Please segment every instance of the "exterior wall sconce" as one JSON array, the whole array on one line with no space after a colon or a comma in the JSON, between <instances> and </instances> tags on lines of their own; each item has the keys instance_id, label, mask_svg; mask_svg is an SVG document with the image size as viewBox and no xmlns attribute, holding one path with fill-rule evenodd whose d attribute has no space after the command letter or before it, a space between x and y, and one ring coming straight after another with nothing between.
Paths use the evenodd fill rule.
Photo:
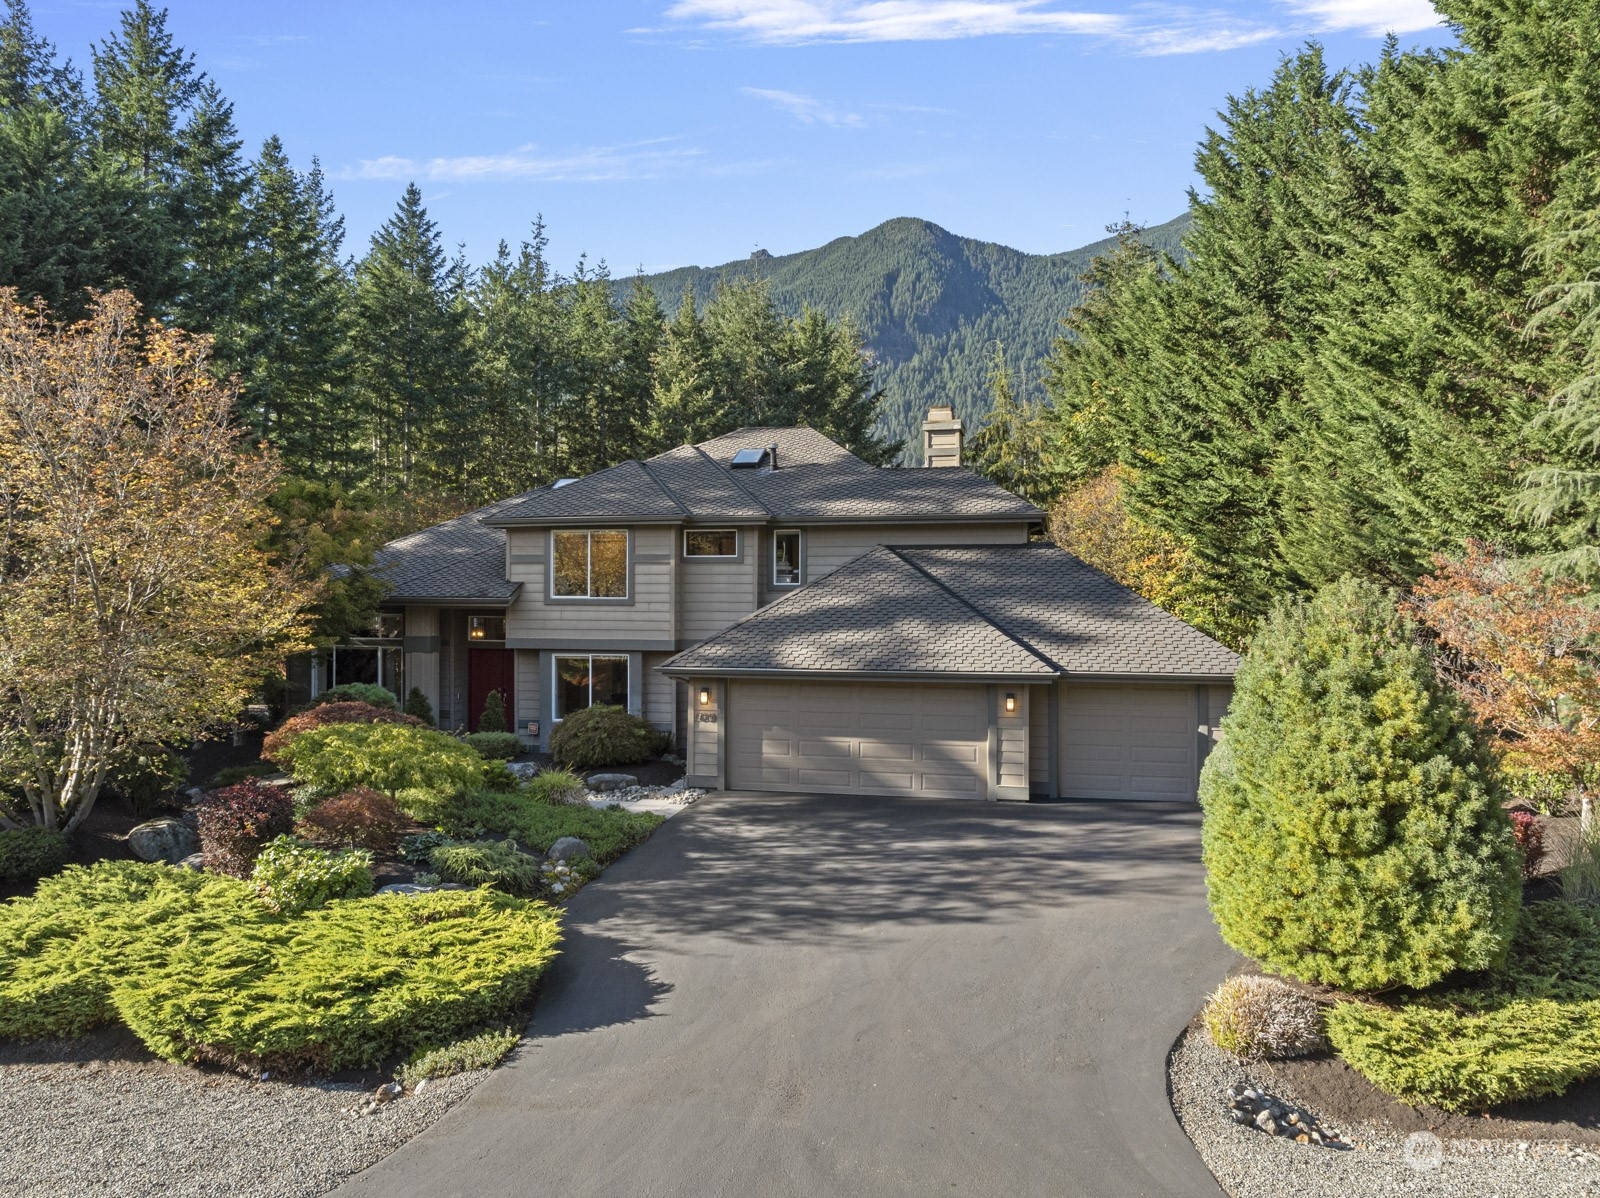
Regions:
<instances>
[{"instance_id":1,"label":"exterior wall sconce","mask_svg":"<svg viewBox=\"0 0 1600 1198\"><path fill-rule=\"evenodd\" d=\"M1015 693L1008 693L1005 695L1004 706L1006 714L1014 714L1017 709L1017 697Z\"/></svg>"},{"instance_id":2,"label":"exterior wall sconce","mask_svg":"<svg viewBox=\"0 0 1600 1198\"><path fill-rule=\"evenodd\" d=\"M709 689L705 687L700 687L698 694L698 701L701 706L707 706L710 702L710 693Z\"/></svg>"}]
</instances>

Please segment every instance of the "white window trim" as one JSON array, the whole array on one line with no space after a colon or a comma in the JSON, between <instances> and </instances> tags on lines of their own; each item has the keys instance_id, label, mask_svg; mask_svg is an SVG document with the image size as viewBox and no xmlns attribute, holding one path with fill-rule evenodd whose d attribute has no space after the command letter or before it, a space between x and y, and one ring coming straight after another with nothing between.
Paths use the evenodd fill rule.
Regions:
<instances>
[{"instance_id":1,"label":"white window trim","mask_svg":"<svg viewBox=\"0 0 1600 1198\"><path fill-rule=\"evenodd\" d=\"M547 598L554 602L599 603L628 603L632 602L633 540L631 530L623 528L596 528L592 529L550 529L548 544L549 565L547 589ZM596 596L592 594L592 536L598 533L621 533L625 539L625 592L619 596ZM562 595L555 592L556 574L556 559L555 538L562 535L583 535L587 537L586 571L587 593L582 595Z\"/></svg>"},{"instance_id":2,"label":"white window trim","mask_svg":"<svg viewBox=\"0 0 1600 1198\"><path fill-rule=\"evenodd\" d=\"M802 529L774 529L772 536L771 569L771 586L775 589L792 589L803 585L805 580L805 539ZM791 534L797 538L797 560L796 564L797 578L791 582L778 581L778 559L776 549L776 541L779 536Z\"/></svg>"},{"instance_id":3,"label":"white window trim","mask_svg":"<svg viewBox=\"0 0 1600 1198\"><path fill-rule=\"evenodd\" d=\"M682 555L687 560L716 560L729 561L739 559L742 550L740 529L735 528L684 528L682 538ZM734 551L728 554L693 554L689 552L688 540L691 535L698 533L732 533L734 540Z\"/></svg>"},{"instance_id":4,"label":"white window trim","mask_svg":"<svg viewBox=\"0 0 1600 1198\"><path fill-rule=\"evenodd\" d=\"M593 707L593 664L596 659L623 661L628 696L632 697L632 661L627 653L597 653L553 652L551 656L551 700L550 709L552 726L563 722L563 717L557 716L559 677L559 661L565 659L586 659L589 664L589 705Z\"/></svg>"}]
</instances>

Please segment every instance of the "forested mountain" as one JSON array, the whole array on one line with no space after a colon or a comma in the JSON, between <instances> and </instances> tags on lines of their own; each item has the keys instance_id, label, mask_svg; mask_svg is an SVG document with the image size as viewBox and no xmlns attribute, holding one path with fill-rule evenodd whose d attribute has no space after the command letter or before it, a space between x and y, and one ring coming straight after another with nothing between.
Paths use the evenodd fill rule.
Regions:
<instances>
[{"instance_id":1,"label":"forested mountain","mask_svg":"<svg viewBox=\"0 0 1600 1198\"><path fill-rule=\"evenodd\" d=\"M880 427L895 440L920 437L920 424L930 403L950 402L971 427L990 407L989 375L996 343L1002 344L1020 399L1042 396L1042 361L1060 331L1061 321L1082 296L1082 278L1094 257L1114 247L1114 237L1062 253L1038 255L959 236L923 219L896 218L854 237L841 237L818 248L778 257L759 251L750 258L714 267L686 267L641 277L673 313L687 290L702 309L729 280L765 280L779 309L796 317L809 305L836 319L849 318L857 327L874 359L876 381L886 392ZM1142 231L1142 240L1157 251L1176 253L1188 215ZM621 293L628 285L619 279L612 284Z\"/></svg>"}]
</instances>

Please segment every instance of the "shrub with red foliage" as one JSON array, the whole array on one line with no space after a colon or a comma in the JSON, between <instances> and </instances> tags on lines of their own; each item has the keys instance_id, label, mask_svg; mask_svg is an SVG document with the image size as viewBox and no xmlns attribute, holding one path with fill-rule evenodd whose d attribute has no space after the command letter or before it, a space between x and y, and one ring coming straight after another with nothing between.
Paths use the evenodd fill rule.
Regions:
<instances>
[{"instance_id":1,"label":"shrub with red foliage","mask_svg":"<svg viewBox=\"0 0 1600 1198\"><path fill-rule=\"evenodd\" d=\"M396 833L410 822L403 811L388 797L372 789L358 787L318 804L302 818L302 826L313 838L335 841L342 845L385 851L392 847Z\"/></svg>"},{"instance_id":2,"label":"shrub with red foliage","mask_svg":"<svg viewBox=\"0 0 1600 1198\"><path fill-rule=\"evenodd\" d=\"M324 704L289 718L264 739L261 757L278 762L277 755L297 737L310 730L330 724L347 723L373 723L384 722L427 727L426 723L418 718L395 710L357 701Z\"/></svg>"},{"instance_id":3,"label":"shrub with red foliage","mask_svg":"<svg viewBox=\"0 0 1600 1198\"><path fill-rule=\"evenodd\" d=\"M1522 854L1522 872L1525 879L1536 877L1546 852L1543 836L1544 828L1533 814L1523 811L1514 811L1510 813L1515 842Z\"/></svg>"},{"instance_id":4,"label":"shrub with red foliage","mask_svg":"<svg viewBox=\"0 0 1600 1198\"><path fill-rule=\"evenodd\" d=\"M198 805L197 812L202 855L206 870L239 878L247 878L262 847L269 840L292 831L294 823L294 804L286 789L253 779L211 793Z\"/></svg>"}]
</instances>

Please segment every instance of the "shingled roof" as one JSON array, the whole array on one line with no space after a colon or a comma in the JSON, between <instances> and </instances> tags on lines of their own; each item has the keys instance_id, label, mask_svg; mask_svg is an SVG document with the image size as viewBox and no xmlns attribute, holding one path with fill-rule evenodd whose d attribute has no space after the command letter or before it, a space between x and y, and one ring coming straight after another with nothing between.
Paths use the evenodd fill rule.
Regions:
<instances>
[{"instance_id":1,"label":"shingled roof","mask_svg":"<svg viewBox=\"0 0 1600 1198\"><path fill-rule=\"evenodd\" d=\"M483 521L496 526L572 523L604 519L632 521L846 522L883 519L955 521L986 518L1039 520L1044 515L1030 504L964 468L894 469L873 467L813 429L755 427L742 429L694 446L683 446L640 462L628 462L513 501ZM730 463L737 450L777 446L777 469L733 470Z\"/></svg>"},{"instance_id":2,"label":"shingled roof","mask_svg":"<svg viewBox=\"0 0 1600 1198\"><path fill-rule=\"evenodd\" d=\"M510 504L521 503L538 492L529 492L473 511L389 542L375 554L371 572L389 586L386 603L483 601L492 605L508 603L516 596L522 584L506 579L505 533L480 521Z\"/></svg>"},{"instance_id":3,"label":"shingled roof","mask_svg":"<svg viewBox=\"0 0 1600 1198\"><path fill-rule=\"evenodd\" d=\"M881 547L751 615L663 664L671 674L800 673L816 676L849 675L979 676L1042 680L1062 676L1230 680L1239 665L1237 654L1051 544L1030 543L939 548Z\"/></svg>"}]
</instances>

